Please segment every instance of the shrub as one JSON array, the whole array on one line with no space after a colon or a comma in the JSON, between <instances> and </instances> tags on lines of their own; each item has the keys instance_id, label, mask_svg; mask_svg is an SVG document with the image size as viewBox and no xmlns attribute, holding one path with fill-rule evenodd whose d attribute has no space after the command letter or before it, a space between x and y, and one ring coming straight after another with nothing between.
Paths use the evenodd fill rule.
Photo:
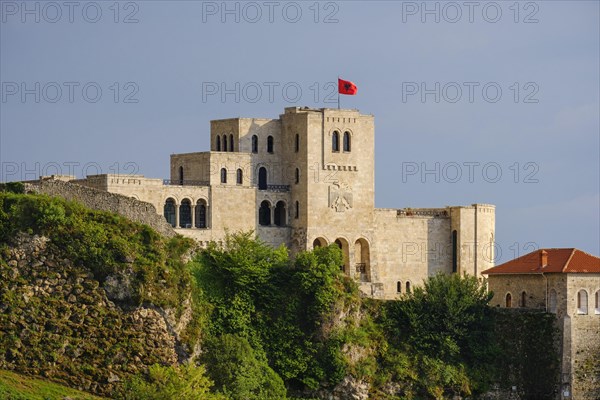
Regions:
<instances>
[{"instance_id":1,"label":"shrub","mask_svg":"<svg viewBox=\"0 0 600 400\"><path fill-rule=\"evenodd\" d=\"M132 378L125 383L122 395L123 400L193 400L202 399L211 400L224 399L223 397L211 394L209 390L213 384L205 374L205 368L202 366L197 366L189 364L176 367L172 366L162 366L157 364L150 367L147 374L137 375Z\"/></svg>"},{"instance_id":2,"label":"shrub","mask_svg":"<svg viewBox=\"0 0 600 400\"><path fill-rule=\"evenodd\" d=\"M226 334L207 342L202 360L206 363L210 377L214 380L216 389L228 397L235 400L270 399L278 400L286 398L286 390L282 380L268 365L265 355L254 350L245 338L234 335Z\"/></svg>"}]
</instances>

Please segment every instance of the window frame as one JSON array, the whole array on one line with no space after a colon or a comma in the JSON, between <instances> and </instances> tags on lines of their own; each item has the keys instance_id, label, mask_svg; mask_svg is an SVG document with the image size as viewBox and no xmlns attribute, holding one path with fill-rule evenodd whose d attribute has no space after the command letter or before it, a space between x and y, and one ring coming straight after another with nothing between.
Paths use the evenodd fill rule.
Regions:
<instances>
[{"instance_id":1,"label":"window frame","mask_svg":"<svg viewBox=\"0 0 600 400\"><path fill-rule=\"evenodd\" d=\"M351 135L349 131L345 131L343 135L343 142L342 146L344 154L345 153L350 153L351 151Z\"/></svg>"},{"instance_id":2,"label":"window frame","mask_svg":"<svg viewBox=\"0 0 600 400\"><path fill-rule=\"evenodd\" d=\"M580 315L587 315L589 312L589 297L587 291L584 289L580 289L577 293L577 314ZM583 294L584 296L581 295ZM585 305L584 303L585 300Z\"/></svg>"},{"instance_id":3,"label":"window frame","mask_svg":"<svg viewBox=\"0 0 600 400\"><path fill-rule=\"evenodd\" d=\"M269 135L267 139L267 153L272 154L274 154L274 139L272 135Z\"/></svg>"},{"instance_id":4,"label":"window frame","mask_svg":"<svg viewBox=\"0 0 600 400\"><path fill-rule=\"evenodd\" d=\"M339 144L340 140L339 133L337 130L333 132L332 137L332 142L331 140L332 146L332 152L337 153L341 152L340 151L340 146Z\"/></svg>"},{"instance_id":5,"label":"window frame","mask_svg":"<svg viewBox=\"0 0 600 400\"><path fill-rule=\"evenodd\" d=\"M257 135L253 135L251 141L251 153L254 154L258 154L258 137Z\"/></svg>"}]
</instances>

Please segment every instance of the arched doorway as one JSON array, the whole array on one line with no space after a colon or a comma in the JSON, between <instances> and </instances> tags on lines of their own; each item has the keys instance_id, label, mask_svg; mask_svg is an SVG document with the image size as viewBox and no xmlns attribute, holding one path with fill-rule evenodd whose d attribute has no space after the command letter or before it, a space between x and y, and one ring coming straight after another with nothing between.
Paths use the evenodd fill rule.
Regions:
<instances>
[{"instance_id":1,"label":"arched doorway","mask_svg":"<svg viewBox=\"0 0 600 400\"><path fill-rule=\"evenodd\" d=\"M346 239L342 238L338 238L335 240L335 244L342 250L343 260L343 265L339 267L343 270L346 275L350 275L349 247L348 242Z\"/></svg>"},{"instance_id":2,"label":"arched doorway","mask_svg":"<svg viewBox=\"0 0 600 400\"><path fill-rule=\"evenodd\" d=\"M206 201L202 199L200 199L199 201L198 199L195 209L195 227L203 229L203 228L207 228L207 208Z\"/></svg>"},{"instance_id":3,"label":"arched doorway","mask_svg":"<svg viewBox=\"0 0 600 400\"><path fill-rule=\"evenodd\" d=\"M267 190L267 171L265 167L261 167L259 170L259 174L258 185L259 190Z\"/></svg>"},{"instance_id":4,"label":"arched doorway","mask_svg":"<svg viewBox=\"0 0 600 400\"><path fill-rule=\"evenodd\" d=\"M259 210L259 225L263 226L267 226L271 225L271 207L269 202L265 200L263 202L262 200Z\"/></svg>"},{"instance_id":5,"label":"arched doorway","mask_svg":"<svg viewBox=\"0 0 600 400\"><path fill-rule=\"evenodd\" d=\"M369 245L366 239L360 237L355 243L355 256L354 254L357 277L360 282L371 282L370 265L370 252Z\"/></svg>"},{"instance_id":6,"label":"arched doorway","mask_svg":"<svg viewBox=\"0 0 600 400\"><path fill-rule=\"evenodd\" d=\"M168 198L165 203L164 208L164 214L165 218L169 224L173 227L176 227L176 213L175 200L171 198Z\"/></svg>"},{"instance_id":7,"label":"arched doorway","mask_svg":"<svg viewBox=\"0 0 600 400\"><path fill-rule=\"evenodd\" d=\"M181 228L190 228L192 227L191 214L191 201L188 199L184 199L181 203L181 204L179 208L179 224Z\"/></svg>"},{"instance_id":8,"label":"arched doorway","mask_svg":"<svg viewBox=\"0 0 600 400\"><path fill-rule=\"evenodd\" d=\"M286 214L286 205L284 201L278 201L275 208L274 218L274 222L276 226L285 226L287 221Z\"/></svg>"}]
</instances>

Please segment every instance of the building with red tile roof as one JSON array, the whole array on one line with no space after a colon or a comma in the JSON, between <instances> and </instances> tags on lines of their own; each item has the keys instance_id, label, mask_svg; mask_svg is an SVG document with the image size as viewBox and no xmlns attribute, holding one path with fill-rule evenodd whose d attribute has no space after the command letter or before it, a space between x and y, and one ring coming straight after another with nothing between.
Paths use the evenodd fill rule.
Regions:
<instances>
[{"instance_id":1,"label":"building with red tile roof","mask_svg":"<svg viewBox=\"0 0 600 400\"><path fill-rule=\"evenodd\" d=\"M495 294L489 304L496 307L536 309L556 314L557 322L561 338L561 399L600 399L600 258L575 248L550 248L540 249L481 272L488 277L488 289Z\"/></svg>"}]
</instances>

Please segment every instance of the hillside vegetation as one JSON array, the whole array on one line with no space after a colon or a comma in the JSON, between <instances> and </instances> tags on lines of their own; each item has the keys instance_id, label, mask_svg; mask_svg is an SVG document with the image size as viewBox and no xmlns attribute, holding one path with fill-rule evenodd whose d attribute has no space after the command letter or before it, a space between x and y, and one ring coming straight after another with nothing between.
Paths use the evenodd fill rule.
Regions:
<instances>
[{"instance_id":1,"label":"hillside vegetation","mask_svg":"<svg viewBox=\"0 0 600 400\"><path fill-rule=\"evenodd\" d=\"M83 392L79 391L45 380L27 377L8 371L0 370L0 399L7 400L61 400L67 397L73 400L102 400L102 398Z\"/></svg>"},{"instance_id":2,"label":"hillside vegetation","mask_svg":"<svg viewBox=\"0 0 600 400\"><path fill-rule=\"evenodd\" d=\"M524 398L539 398L555 386L557 358L552 346L555 332L551 317L541 314L505 317L487 306L490 296L475 278L439 275L400 300L384 302L363 298L355 283L341 273L342 254L335 245L290 257L284 247L274 249L255 239L252 233L229 235L221 247L212 242L206 250L195 249L192 241L180 237L164 239L149 228L110 214L86 209L77 204L50 197L0 192L0 349L0 367L55 380L99 394L126 399L264 399L307 398L407 399L448 398L456 395L477 397L491 390L517 386ZM497 324L518 324L520 319L538 330L538 336L513 337ZM532 349L525 362L516 353L501 351L505 346Z\"/></svg>"}]
</instances>

